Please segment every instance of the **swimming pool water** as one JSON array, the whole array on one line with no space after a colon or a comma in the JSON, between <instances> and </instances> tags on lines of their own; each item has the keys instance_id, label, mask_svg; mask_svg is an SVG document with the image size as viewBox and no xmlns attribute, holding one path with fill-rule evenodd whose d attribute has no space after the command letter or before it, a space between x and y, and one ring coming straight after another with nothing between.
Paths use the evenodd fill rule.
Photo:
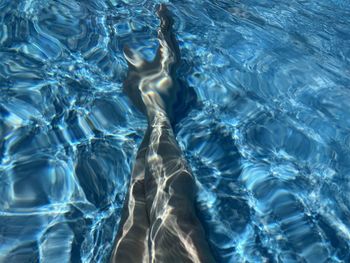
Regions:
<instances>
[{"instance_id":1,"label":"swimming pool water","mask_svg":"<svg viewBox=\"0 0 350 263\"><path fill-rule=\"evenodd\" d=\"M183 60L178 74L181 81L194 90L197 95L188 114L180 117L175 127L177 139L196 177L198 185L197 209L206 231L213 252L218 262L350 262L350 256L350 17L350 6L347 0L293 1L206 1L176 1L167 2L175 20L175 30ZM0 0L0 262L107 262L115 236L134 158L146 127L146 119L132 105L122 91L122 83L128 69L121 50L126 43L139 51L151 61L157 48L156 30L159 22L154 11L158 1L140 0L87 0L81 1L69 0Z\"/></svg>"}]
</instances>

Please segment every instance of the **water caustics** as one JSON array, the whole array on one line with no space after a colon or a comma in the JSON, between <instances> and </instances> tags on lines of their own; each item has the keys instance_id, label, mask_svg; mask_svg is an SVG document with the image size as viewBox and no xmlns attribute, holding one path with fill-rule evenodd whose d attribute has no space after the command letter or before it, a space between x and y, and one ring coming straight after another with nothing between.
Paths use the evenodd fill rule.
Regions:
<instances>
[{"instance_id":1,"label":"water caustics","mask_svg":"<svg viewBox=\"0 0 350 263\"><path fill-rule=\"evenodd\" d=\"M183 1L164 1L172 14L181 60L177 67L178 85L192 91L187 114L174 113L173 133L196 182L195 207L215 262L350 262L350 256L350 176L350 91L350 7L347 0L292 1L262 0L233 1L223 0ZM143 181L133 182L138 167L133 165L146 153L139 152L148 124L142 109L137 109L139 102L130 100L123 90L123 82L127 79L128 63L138 61L131 51L136 50L149 64L157 56L159 20L155 12L158 1L154 0L17 0L0 0L0 262L108 262L122 235L119 229L127 228L124 204L132 204L137 209L142 202L129 202L129 185L133 186L135 195L142 193ZM137 231L147 233L152 221L141 220ZM140 251L150 243L144 239L133 245ZM151 185L150 200L158 193ZM154 211L153 219L163 211ZM130 48L122 51L126 43Z\"/></svg>"}]
</instances>

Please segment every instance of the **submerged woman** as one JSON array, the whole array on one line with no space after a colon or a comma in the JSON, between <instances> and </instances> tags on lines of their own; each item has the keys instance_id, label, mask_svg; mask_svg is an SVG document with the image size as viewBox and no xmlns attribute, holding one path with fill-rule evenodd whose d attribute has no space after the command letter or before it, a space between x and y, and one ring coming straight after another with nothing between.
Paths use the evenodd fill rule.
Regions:
<instances>
[{"instance_id":1,"label":"submerged woman","mask_svg":"<svg viewBox=\"0 0 350 263\"><path fill-rule=\"evenodd\" d=\"M209 248L204 231L196 215L194 204L196 191L195 181L177 143L170 123L174 117L174 108L179 88L175 75L180 59L180 52L175 38L172 32L173 21L166 6L162 4L157 7L157 14L161 21L158 33L159 47L153 62L148 62L141 58L139 54L125 47L124 53L129 67L127 79L124 83L124 91L129 97L135 106L147 116L148 126L146 133L139 149L133 169L129 192L126 198L119 229L110 261L118 263L157 262L163 263L182 262L215 262Z\"/></svg>"}]
</instances>

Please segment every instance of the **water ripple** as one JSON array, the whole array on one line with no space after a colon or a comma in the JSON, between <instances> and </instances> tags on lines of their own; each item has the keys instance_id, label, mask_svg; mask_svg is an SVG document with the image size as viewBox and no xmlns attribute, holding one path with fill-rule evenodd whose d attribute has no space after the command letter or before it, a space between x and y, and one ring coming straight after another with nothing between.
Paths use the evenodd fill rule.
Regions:
<instances>
[{"instance_id":1,"label":"water ripple","mask_svg":"<svg viewBox=\"0 0 350 263\"><path fill-rule=\"evenodd\" d=\"M350 199L350 158L349 86L350 80L350 9L347 1L234 1L218 0L193 2L176 0L167 3L174 14L176 33L184 63L178 73L181 79L195 90L198 99L187 116L183 116L175 128L177 138L196 177L198 187L197 208L217 262L350 262ZM2 196L0 203L0 262L106 262L111 252L135 154L146 127L146 121L121 92L127 66L122 54L122 48L126 44L139 51L146 59L151 60L157 48L156 33L158 22L154 11L157 1L142 0L138 1L93 0L81 1L45 1L41 0L21 1L0 0L0 192Z\"/></svg>"}]
</instances>

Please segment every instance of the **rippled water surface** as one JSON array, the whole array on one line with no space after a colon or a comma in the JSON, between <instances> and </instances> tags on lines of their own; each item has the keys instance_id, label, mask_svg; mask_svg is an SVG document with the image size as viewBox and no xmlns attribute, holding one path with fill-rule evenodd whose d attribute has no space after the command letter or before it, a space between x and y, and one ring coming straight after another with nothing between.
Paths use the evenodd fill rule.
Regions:
<instances>
[{"instance_id":1,"label":"rippled water surface","mask_svg":"<svg viewBox=\"0 0 350 263\"><path fill-rule=\"evenodd\" d=\"M350 5L348 0L292 1L176 1L167 3L175 18L176 35L180 45L183 62L178 74L183 83L195 90L197 97L189 113L181 118L175 127L177 138L198 181L198 212L205 227L210 244L218 262L350 262L350 256L350 17ZM0 0L0 262L107 262L116 232L134 158L146 127L146 119L131 104L122 91L122 83L128 69L121 50L126 43L138 50L148 59L152 59L157 47L156 31L159 23L154 11L158 1L138 0L77 0Z\"/></svg>"}]
</instances>

